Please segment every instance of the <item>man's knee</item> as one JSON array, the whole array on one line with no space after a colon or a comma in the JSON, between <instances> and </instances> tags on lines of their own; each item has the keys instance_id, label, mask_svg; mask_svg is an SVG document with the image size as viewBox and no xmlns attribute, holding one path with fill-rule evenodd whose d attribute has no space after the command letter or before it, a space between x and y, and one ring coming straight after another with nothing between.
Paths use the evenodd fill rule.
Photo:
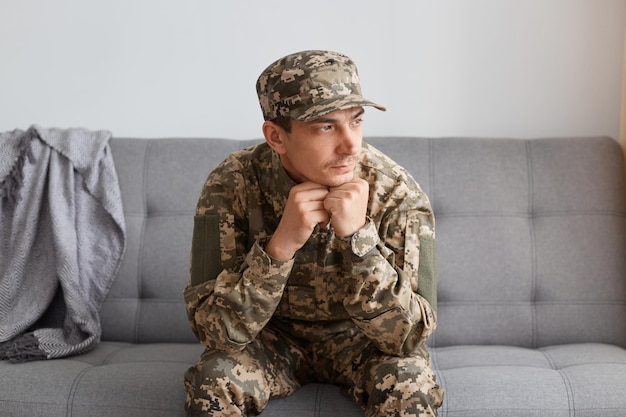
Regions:
<instances>
[{"instance_id":1,"label":"man's knee","mask_svg":"<svg viewBox=\"0 0 626 417\"><path fill-rule=\"evenodd\" d=\"M255 360L244 353L233 355L224 352L214 351L210 352L206 351L198 363L186 371L184 383L187 394L185 408L188 416L200 415L205 416L217 415L227 417L251 414L259 414L265 406L269 398L269 392L266 378L263 374L262 368L255 364Z\"/></svg>"},{"instance_id":2,"label":"man's knee","mask_svg":"<svg viewBox=\"0 0 626 417\"><path fill-rule=\"evenodd\" d=\"M421 356L411 357L398 357L382 356L371 362L366 377L370 380L366 383L367 391L366 415L371 416L396 416L399 410L403 410L403 416L436 416L436 410L441 405L443 398L443 391L437 383L435 374L431 368L428 360Z\"/></svg>"}]
</instances>

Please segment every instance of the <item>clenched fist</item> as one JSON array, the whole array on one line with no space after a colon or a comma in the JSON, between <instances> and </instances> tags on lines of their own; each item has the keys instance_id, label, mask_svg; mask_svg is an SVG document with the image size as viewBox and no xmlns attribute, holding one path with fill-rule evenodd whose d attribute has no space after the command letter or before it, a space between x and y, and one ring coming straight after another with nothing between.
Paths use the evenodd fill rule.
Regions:
<instances>
[{"instance_id":1,"label":"clenched fist","mask_svg":"<svg viewBox=\"0 0 626 417\"><path fill-rule=\"evenodd\" d=\"M266 245L265 251L274 258L280 260L287 260L293 258L295 252L301 248L309 238L317 224L323 227L327 225L330 219L329 213L324 206L324 201L329 193L328 187L312 182L304 182L293 187L290 191L283 215L278 226L273 235Z\"/></svg>"},{"instance_id":2,"label":"clenched fist","mask_svg":"<svg viewBox=\"0 0 626 417\"><path fill-rule=\"evenodd\" d=\"M324 227L332 220L332 226L336 235L342 237L350 236L366 224L366 213L369 194L369 184L361 178L354 178L350 181L335 187L328 187L309 181L294 186L290 191L283 215L278 226L273 235L266 245L265 250L272 257L279 260L286 260L291 259L310 237L316 225Z\"/></svg>"},{"instance_id":3,"label":"clenched fist","mask_svg":"<svg viewBox=\"0 0 626 417\"><path fill-rule=\"evenodd\" d=\"M358 178L353 178L352 180L337 187L331 187L328 193L325 197L323 206L330 215L332 221L332 225L337 236L344 237L350 236L366 224L366 213L369 194L369 185L364 179Z\"/></svg>"}]
</instances>

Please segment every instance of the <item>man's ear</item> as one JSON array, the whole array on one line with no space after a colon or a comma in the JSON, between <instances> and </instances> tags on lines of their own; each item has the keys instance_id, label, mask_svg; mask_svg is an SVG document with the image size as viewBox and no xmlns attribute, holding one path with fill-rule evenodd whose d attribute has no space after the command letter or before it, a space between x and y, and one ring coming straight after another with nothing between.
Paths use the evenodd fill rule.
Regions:
<instances>
[{"instance_id":1,"label":"man's ear","mask_svg":"<svg viewBox=\"0 0 626 417\"><path fill-rule=\"evenodd\" d=\"M274 151L280 155L285 152L285 146L286 132L279 126L275 123L271 121L264 121L262 128L263 134L267 143Z\"/></svg>"}]
</instances>

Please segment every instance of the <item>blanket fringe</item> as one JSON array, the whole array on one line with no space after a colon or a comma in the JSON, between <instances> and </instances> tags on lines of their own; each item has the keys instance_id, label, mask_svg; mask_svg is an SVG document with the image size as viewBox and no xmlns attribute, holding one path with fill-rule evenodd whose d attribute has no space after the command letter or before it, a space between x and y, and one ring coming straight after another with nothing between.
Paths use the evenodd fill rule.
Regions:
<instances>
[{"instance_id":1,"label":"blanket fringe","mask_svg":"<svg viewBox=\"0 0 626 417\"><path fill-rule=\"evenodd\" d=\"M19 190L23 183L23 176L24 178L23 168L27 158L30 163L33 163L35 159L31 147L31 140L39 136L35 128L31 127L21 136L18 142L19 155L10 173L0 184L0 198L7 198L8 202L13 205L19 200Z\"/></svg>"},{"instance_id":2,"label":"blanket fringe","mask_svg":"<svg viewBox=\"0 0 626 417\"><path fill-rule=\"evenodd\" d=\"M23 363L38 360L47 359L47 354L40 348L38 338L31 332L17 337L8 341L0 343L0 360L7 360L12 363Z\"/></svg>"}]
</instances>

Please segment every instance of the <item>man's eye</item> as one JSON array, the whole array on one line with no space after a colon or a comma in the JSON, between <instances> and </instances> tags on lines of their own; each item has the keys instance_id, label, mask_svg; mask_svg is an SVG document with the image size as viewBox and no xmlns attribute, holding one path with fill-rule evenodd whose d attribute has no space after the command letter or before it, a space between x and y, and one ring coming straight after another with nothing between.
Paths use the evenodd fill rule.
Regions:
<instances>
[{"instance_id":1,"label":"man's eye","mask_svg":"<svg viewBox=\"0 0 626 417\"><path fill-rule=\"evenodd\" d=\"M356 119L352 121L352 125L355 126L359 126L361 123L362 125L363 119L359 118L360 119Z\"/></svg>"},{"instance_id":2,"label":"man's eye","mask_svg":"<svg viewBox=\"0 0 626 417\"><path fill-rule=\"evenodd\" d=\"M332 128L332 126L330 125L324 125L319 128L321 131L326 132L330 131Z\"/></svg>"}]
</instances>

